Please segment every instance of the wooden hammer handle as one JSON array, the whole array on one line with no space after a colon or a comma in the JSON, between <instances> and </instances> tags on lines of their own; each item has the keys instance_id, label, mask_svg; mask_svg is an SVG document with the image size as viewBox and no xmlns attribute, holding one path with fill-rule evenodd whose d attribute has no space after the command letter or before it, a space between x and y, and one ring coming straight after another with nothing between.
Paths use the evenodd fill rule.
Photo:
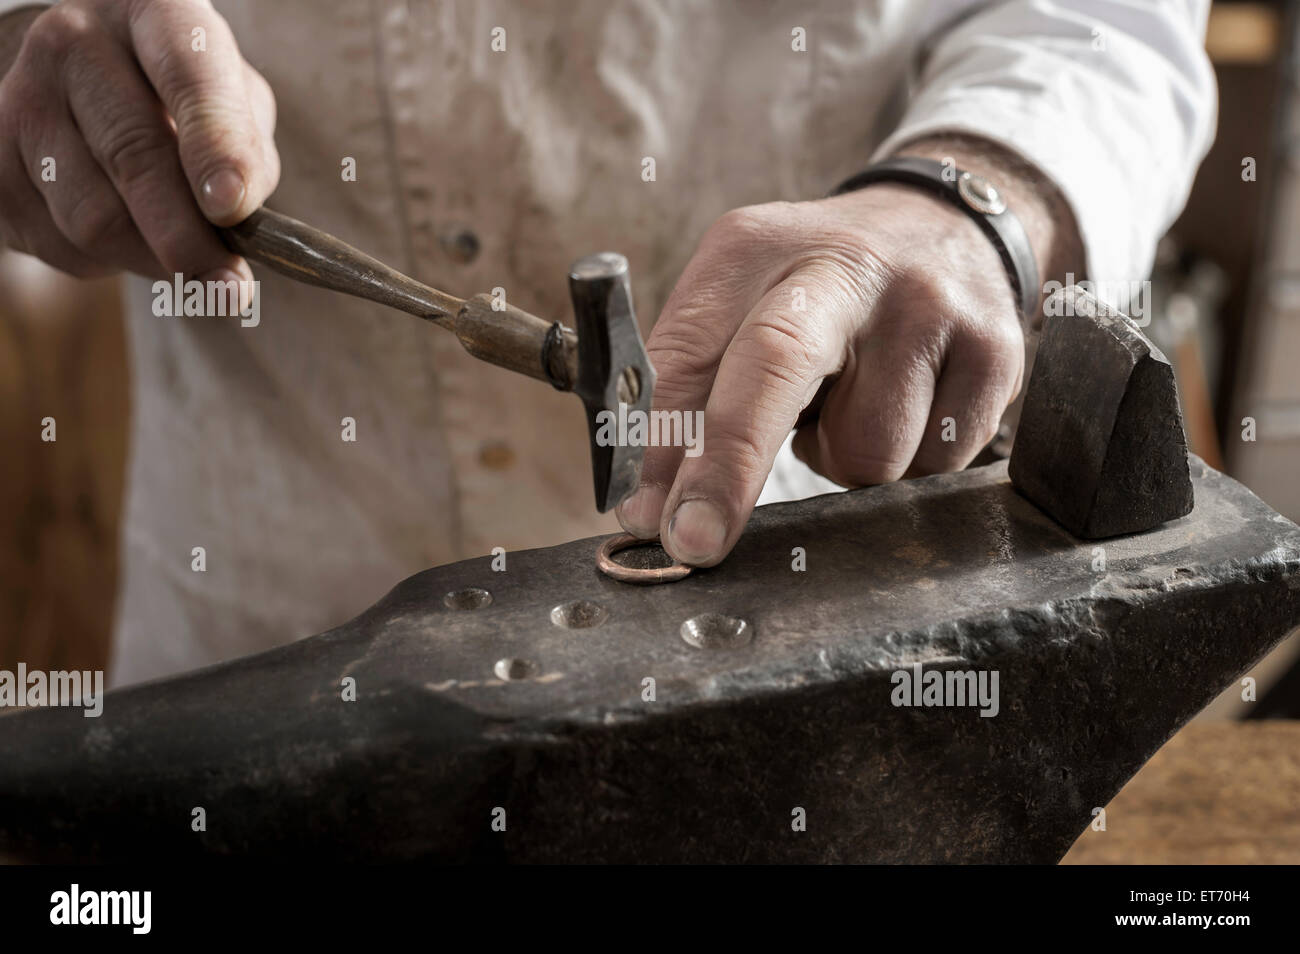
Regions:
<instances>
[{"instance_id":1,"label":"wooden hammer handle","mask_svg":"<svg viewBox=\"0 0 1300 954\"><path fill-rule=\"evenodd\" d=\"M463 303L460 299L420 283L372 258L331 235L283 214L262 207L239 225L219 230L228 247L245 258L267 266L291 279L381 303L450 328Z\"/></svg>"},{"instance_id":2,"label":"wooden hammer handle","mask_svg":"<svg viewBox=\"0 0 1300 954\"><path fill-rule=\"evenodd\" d=\"M484 361L549 382L563 390L571 390L577 378L577 348L575 332L566 328L554 329L554 324L482 294L466 301L416 281L330 235L283 214L263 207L237 226L218 229L228 247L245 258L267 266L291 279L384 304L451 329L469 353Z\"/></svg>"}]
</instances>

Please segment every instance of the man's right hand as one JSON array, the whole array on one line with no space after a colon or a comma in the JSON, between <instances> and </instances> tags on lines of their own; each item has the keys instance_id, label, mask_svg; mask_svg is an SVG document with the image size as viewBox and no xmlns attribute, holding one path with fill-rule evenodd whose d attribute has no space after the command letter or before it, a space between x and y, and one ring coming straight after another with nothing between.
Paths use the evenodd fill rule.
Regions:
<instances>
[{"instance_id":1,"label":"man's right hand","mask_svg":"<svg viewBox=\"0 0 1300 954\"><path fill-rule=\"evenodd\" d=\"M241 56L228 25L205 0L66 0L40 13L22 9L0 19L0 38L18 51L0 81L0 241L80 278L126 270L154 277L182 274L202 279L251 279L248 264L225 248L211 225L233 225L250 215L274 189L279 175L279 158L274 145L275 103L269 85ZM25 31L20 43L9 31Z\"/></svg>"}]
</instances>

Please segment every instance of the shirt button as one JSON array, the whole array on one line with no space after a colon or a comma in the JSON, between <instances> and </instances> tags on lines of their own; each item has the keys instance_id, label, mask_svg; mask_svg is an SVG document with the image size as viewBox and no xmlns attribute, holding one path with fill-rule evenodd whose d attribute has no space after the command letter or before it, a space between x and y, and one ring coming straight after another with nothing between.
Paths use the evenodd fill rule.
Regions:
<instances>
[{"instance_id":1,"label":"shirt button","mask_svg":"<svg viewBox=\"0 0 1300 954\"><path fill-rule=\"evenodd\" d=\"M483 445L479 453L479 462L486 470L503 471L513 466L515 459L515 453L509 445L503 442L494 442Z\"/></svg>"},{"instance_id":2,"label":"shirt button","mask_svg":"<svg viewBox=\"0 0 1300 954\"><path fill-rule=\"evenodd\" d=\"M439 241L445 253L454 261L460 264L467 264L473 261L479 253L481 245L477 235L468 227L457 225L446 228L439 233Z\"/></svg>"}]
</instances>

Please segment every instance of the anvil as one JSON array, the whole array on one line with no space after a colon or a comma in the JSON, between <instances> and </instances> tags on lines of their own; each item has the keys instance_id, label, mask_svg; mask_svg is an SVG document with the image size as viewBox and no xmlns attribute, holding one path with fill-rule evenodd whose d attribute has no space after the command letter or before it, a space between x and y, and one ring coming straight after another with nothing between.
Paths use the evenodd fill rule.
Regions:
<instances>
[{"instance_id":1,"label":"anvil","mask_svg":"<svg viewBox=\"0 0 1300 954\"><path fill-rule=\"evenodd\" d=\"M1073 536L1013 489L1004 464L760 508L726 562L662 587L628 587L594 569L599 538L509 554L503 573L486 556L413 575L356 620L316 637L169 680L108 693L98 720L77 709L30 710L0 717L0 850L40 860L241 857L277 859L496 861L1054 862L1162 742L1300 622L1300 530L1239 485L1192 458L1193 511L1152 531L1098 542ZM950 683L997 674L997 714L946 695ZM924 697L931 672L944 674L935 706Z\"/></svg>"}]
</instances>

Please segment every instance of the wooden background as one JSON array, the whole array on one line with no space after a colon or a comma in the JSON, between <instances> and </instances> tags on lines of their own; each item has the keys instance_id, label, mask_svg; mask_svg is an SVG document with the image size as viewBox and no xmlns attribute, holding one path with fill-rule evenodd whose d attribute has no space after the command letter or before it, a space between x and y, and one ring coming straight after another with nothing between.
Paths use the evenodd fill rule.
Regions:
<instances>
[{"instance_id":1,"label":"wooden background","mask_svg":"<svg viewBox=\"0 0 1300 954\"><path fill-rule=\"evenodd\" d=\"M27 257L0 251L0 492L0 669L13 670L21 660L31 668L106 668L117 575L117 545L129 409L123 328L116 280L76 283ZM41 420L55 418L57 441L41 441Z\"/></svg>"}]
</instances>

